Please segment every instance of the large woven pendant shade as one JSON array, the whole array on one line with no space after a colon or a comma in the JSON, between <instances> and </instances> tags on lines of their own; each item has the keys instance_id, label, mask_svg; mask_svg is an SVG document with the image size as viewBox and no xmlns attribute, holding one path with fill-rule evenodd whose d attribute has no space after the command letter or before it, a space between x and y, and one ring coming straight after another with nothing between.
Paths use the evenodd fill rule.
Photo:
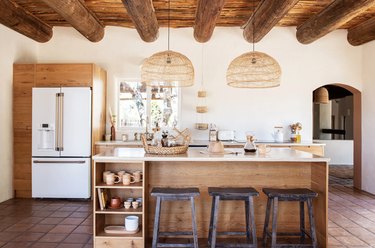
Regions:
<instances>
[{"instance_id":1,"label":"large woven pendant shade","mask_svg":"<svg viewBox=\"0 0 375 248\"><path fill-rule=\"evenodd\" d=\"M194 69L192 64L190 60L184 55L180 53L169 50L160 52L154 54L150 57L146 59L142 65L141 70L141 81L147 84L147 86L166 87L183 87L192 86L194 83Z\"/></svg>"},{"instance_id":2,"label":"large woven pendant shade","mask_svg":"<svg viewBox=\"0 0 375 248\"><path fill-rule=\"evenodd\" d=\"M313 96L313 102L319 104L328 104L329 102L329 94L328 90L324 87L321 87L314 91Z\"/></svg>"},{"instance_id":3,"label":"large woven pendant shade","mask_svg":"<svg viewBox=\"0 0 375 248\"><path fill-rule=\"evenodd\" d=\"M281 70L280 66L276 60L270 56L261 52L253 51L241 55L233 60L230 64L227 70L227 83L229 86L241 88L264 88L275 87L280 85Z\"/></svg>"}]
</instances>

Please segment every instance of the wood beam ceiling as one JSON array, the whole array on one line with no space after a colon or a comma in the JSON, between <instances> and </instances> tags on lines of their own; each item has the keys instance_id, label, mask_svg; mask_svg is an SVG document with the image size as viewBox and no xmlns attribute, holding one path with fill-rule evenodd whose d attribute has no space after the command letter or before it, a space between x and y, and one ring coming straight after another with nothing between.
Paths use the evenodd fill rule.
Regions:
<instances>
[{"instance_id":1,"label":"wood beam ceiling","mask_svg":"<svg viewBox=\"0 0 375 248\"><path fill-rule=\"evenodd\" d=\"M251 43L255 42L259 42L281 19L287 14L290 9L294 7L299 0L285 0L281 1L267 0L263 0L258 6L247 22L244 28L243 35L246 40Z\"/></svg>"},{"instance_id":2,"label":"wood beam ceiling","mask_svg":"<svg viewBox=\"0 0 375 248\"><path fill-rule=\"evenodd\" d=\"M372 18L360 24L359 25L349 29L347 37L348 41L351 45L356 46L361 45L370 41L375 40L375 17Z\"/></svg>"},{"instance_id":3,"label":"wood beam ceiling","mask_svg":"<svg viewBox=\"0 0 375 248\"><path fill-rule=\"evenodd\" d=\"M85 5L84 1L78 0L63 0L65 1L57 0L41 0L64 18L68 22L78 31L89 40L93 42L98 42L103 38L104 34L104 27L94 13L89 10Z\"/></svg>"},{"instance_id":4,"label":"wood beam ceiling","mask_svg":"<svg viewBox=\"0 0 375 248\"><path fill-rule=\"evenodd\" d=\"M374 5L375 0L336 0L333 2L319 13L308 20L298 27L297 28L297 34L296 34L298 41L304 44L308 44L322 37L338 28L344 24L370 7Z\"/></svg>"},{"instance_id":5,"label":"wood beam ceiling","mask_svg":"<svg viewBox=\"0 0 375 248\"><path fill-rule=\"evenodd\" d=\"M248 42L258 42L275 26L297 26L297 39L304 44L308 44L336 29L348 29L348 42L353 45L360 45L375 39L375 0L283 0L277 1L269 0L171 0L170 8L167 0L108 0L102 1L89 0L0 0L0 23L39 42L46 42L52 37L52 26L72 26L91 41L96 42L101 40L104 35L104 26L118 26L132 28L136 28L142 40L149 42L155 41L158 37L160 27L166 27L169 22L172 28L194 27L194 38L199 42L205 42L209 41L216 26L235 27L244 27L243 36ZM251 12L257 5L255 13Z\"/></svg>"},{"instance_id":6,"label":"wood beam ceiling","mask_svg":"<svg viewBox=\"0 0 375 248\"><path fill-rule=\"evenodd\" d=\"M196 12L194 28L194 38L199 42L207 42L211 37L213 33L216 23L225 4L225 0L198 0L198 4Z\"/></svg>"},{"instance_id":7,"label":"wood beam ceiling","mask_svg":"<svg viewBox=\"0 0 375 248\"><path fill-rule=\"evenodd\" d=\"M146 42L151 42L155 41L158 37L158 33L159 27L154 8L151 0L122 0L122 1L126 8L129 15L132 20L135 27L142 40Z\"/></svg>"},{"instance_id":8,"label":"wood beam ceiling","mask_svg":"<svg viewBox=\"0 0 375 248\"><path fill-rule=\"evenodd\" d=\"M0 23L15 31L32 39L38 42L46 42L50 40L53 34L52 27L47 24L36 17L32 14L16 3L10 0L0 0Z\"/></svg>"}]
</instances>

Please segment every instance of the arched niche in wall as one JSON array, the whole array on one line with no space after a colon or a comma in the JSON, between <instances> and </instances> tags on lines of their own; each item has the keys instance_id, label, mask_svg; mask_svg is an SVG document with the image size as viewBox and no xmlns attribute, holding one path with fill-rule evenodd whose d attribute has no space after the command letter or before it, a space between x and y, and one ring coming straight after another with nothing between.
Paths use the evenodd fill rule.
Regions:
<instances>
[{"instance_id":1,"label":"arched niche in wall","mask_svg":"<svg viewBox=\"0 0 375 248\"><path fill-rule=\"evenodd\" d=\"M340 83L334 83L321 86L313 91L314 106L313 109L313 138L316 140L353 140L353 186L356 188L361 189L361 139L362 135L361 130L362 109L361 104L361 92L357 89L348 85ZM317 93L325 92L320 90L323 87L328 90L329 104L319 104L317 99L325 99L317 96Z\"/></svg>"}]
</instances>

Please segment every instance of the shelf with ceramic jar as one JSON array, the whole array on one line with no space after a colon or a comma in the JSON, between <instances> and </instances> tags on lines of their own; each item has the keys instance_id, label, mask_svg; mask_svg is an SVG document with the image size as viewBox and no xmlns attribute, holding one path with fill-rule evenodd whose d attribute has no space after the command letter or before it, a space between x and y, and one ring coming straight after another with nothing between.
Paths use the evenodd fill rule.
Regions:
<instances>
[{"instance_id":1,"label":"shelf with ceramic jar","mask_svg":"<svg viewBox=\"0 0 375 248\"><path fill-rule=\"evenodd\" d=\"M94 206L93 211L94 235L94 246L99 248L104 247L144 247L145 243L145 220L144 216L146 207L145 195L145 183L143 179L145 175L145 163L132 161L119 163L115 162L100 161L94 163L93 198Z\"/></svg>"}]
</instances>

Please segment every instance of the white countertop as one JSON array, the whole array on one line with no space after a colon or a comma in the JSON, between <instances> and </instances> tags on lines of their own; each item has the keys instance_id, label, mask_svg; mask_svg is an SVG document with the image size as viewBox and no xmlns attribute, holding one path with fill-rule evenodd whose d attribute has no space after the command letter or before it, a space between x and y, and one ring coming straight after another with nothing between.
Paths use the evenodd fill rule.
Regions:
<instances>
[{"instance_id":1,"label":"white countertop","mask_svg":"<svg viewBox=\"0 0 375 248\"><path fill-rule=\"evenodd\" d=\"M232 161L265 162L329 162L329 158L320 157L307 152L299 151L288 148L271 148L270 152L266 153L264 156L257 153L246 153L245 155L243 148L231 148L225 149L225 154L209 154L205 148L189 148L187 153L176 155L160 155L146 154L143 148L115 148L115 149L93 156L93 160L98 162L115 161L121 162L132 161Z\"/></svg>"},{"instance_id":2,"label":"white countertop","mask_svg":"<svg viewBox=\"0 0 375 248\"><path fill-rule=\"evenodd\" d=\"M300 143L294 143L287 141L283 142L265 141L257 141L254 143L261 144L259 143L266 144L267 144L275 146L325 146L325 144L323 143L313 142L303 141ZM98 145L117 146L127 146L138 145L142 145L142 141L98 141L94 144ZM206 146L210 143L209 142L208 140L194 140L190 142L191 147L192 146ZM222 141L225 147L226 146L236 146L240 145L240 146L245 144L245 141Z\"/></svg>"}]
</instances>

